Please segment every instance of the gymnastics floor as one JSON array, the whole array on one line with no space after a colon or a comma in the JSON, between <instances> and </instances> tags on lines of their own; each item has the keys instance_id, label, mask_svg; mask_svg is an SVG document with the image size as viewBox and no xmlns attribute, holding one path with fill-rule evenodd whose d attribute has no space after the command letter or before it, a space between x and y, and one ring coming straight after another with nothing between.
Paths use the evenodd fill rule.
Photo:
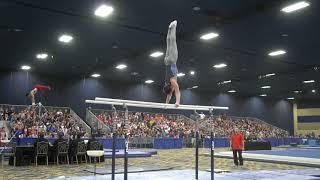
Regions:
<instances>
[{"instance_id":1,"label":"gymnastics floor","mask_svg":"<svg viewBox=\"0 0 320 180\"><path fill-rule=\"evenodd\" d=\"M320 149L313 149L293 148L288 148L290 149L276 150L267 150L249 151L245 151L243 152L243 156L244 160L249 160L256 161L273 163L277 163L293 165L297 165L311 167L315 167L320 168ZM228 152L223 152L215 153L215 157L232 158L233 156L231 151L226 151Z\"/></svg>"},{"instance_id":2,"label":"gymnastics floor","mask_svg":"<svg viewBox=\"0 0 320 180\"><path fill-rule=\"evenodd\" d=\"M276 180L282 180L286 179L295 180L313 180L320 179L320 169L308 169L304 170L291 170L271 171L267 170L255 171L240 171L231 173L219 174L215 174L215 179L222 180L271 180L269 179ZM168 170L166 171L147 172L139 173L128 173L128 179L133 180L190 180L195 179L195 170ZM68 177L62 176L56 177L50 180L80 180L78 179L85 180L106 180L111 179L111 175L99 175L95 176L91 175L91 176L81 176ZM210 180L210 172L203 171L199 171L199 178L197 179L204 180ZM115 179L118 180L123 180L123 174L116 174Z\"/></svg>"}]
</instances>

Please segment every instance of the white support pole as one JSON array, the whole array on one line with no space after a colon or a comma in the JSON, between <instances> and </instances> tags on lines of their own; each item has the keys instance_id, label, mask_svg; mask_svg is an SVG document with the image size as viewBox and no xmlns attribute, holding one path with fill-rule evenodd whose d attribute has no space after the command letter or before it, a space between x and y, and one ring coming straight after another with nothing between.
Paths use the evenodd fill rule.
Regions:
<instances>
[{"instance_id":1,"label":"white support pole","mask_svg":"<svg viewBox=\"0 0 320 180\"><path fill-rule=\"evenodd\" d=\"M177 108L173 104L157 103L151 102L138 101L128 100L116 99L106 98L102 98L96 97L95 100L98 101L115 102L126 103L139 104L144 105L148 105L148 107L153 106L170 107L175 107L174 109L179 109L183 109L187 108L187 110L200 110L207 109L204 111L209 111L209 109L217 109L226 110L230 109L228 107L216 106L208 106L190 105L179 105L179 107Z\"/></svg>"}]
</instances>

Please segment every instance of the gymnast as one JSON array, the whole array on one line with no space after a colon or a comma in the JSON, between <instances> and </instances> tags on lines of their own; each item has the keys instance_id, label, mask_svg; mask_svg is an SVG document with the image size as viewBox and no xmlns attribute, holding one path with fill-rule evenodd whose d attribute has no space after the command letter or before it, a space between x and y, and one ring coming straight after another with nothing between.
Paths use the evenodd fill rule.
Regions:
<instances>
[{"instance_id":1,"label":"gymnast","mask_svg":"<svg viewBox=\"0 0 320 180\"><path fill-rule=\"evenodd\" d=\"M38 90L39 90L41 94L44 94L44 90L46 89L51 90L51 87L49 86L42 85L36 84L38 85L33 86L32 90L30 92L26 93L26 97L28 97L31 101L33 106L36 105L35 100L35 96Z\"/></svg>"},{"instance_id":2,"label":"gymnast","mask_svg":"<svg viewBox=\"0 0 320 180\"><path fill-rule=\"evenodd\" d=\"M180 96L181 96L178 83L177 81L177 77L178 71L176 63L178 58L178 53L176 41L176 33L177 21L172 21L174 22L171 22L168 29L167 38L167 45L166 52L164 60L165 68L166 68L165 83L163 90L163 91L166 95L166 101L167 105L170 101L172 96L173 90L175 93L176 100L175 105L178 106L180 105Z\"/></svg>"}]
</instances>

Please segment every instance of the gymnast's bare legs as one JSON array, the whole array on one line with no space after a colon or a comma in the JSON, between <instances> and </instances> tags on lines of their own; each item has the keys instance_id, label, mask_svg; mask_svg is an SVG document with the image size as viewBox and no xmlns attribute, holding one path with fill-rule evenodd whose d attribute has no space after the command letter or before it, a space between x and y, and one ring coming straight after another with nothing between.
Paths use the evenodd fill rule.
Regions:
<instances>
[{"instance_id":1,"label":"gymnast's bare legs","mask_svg":"<svg viewBox=\"0 0 320 180\"><path fill-rule=\"evenodd\" d=\"M166 95L166 103L169 103L171 99L173 91L175 92L176 101L174 105L179 106L180 104L180 95L181 97L179 86L177 80L178 69L177 68L176 63L178 59L178 53L176 39L176 33L177 21L172 21L174 22L171 22L168 29L167 40L167 47L165 56L164 61L164 63L166 67L166 82L163 90Z\"/></svg>"}]
</instances>

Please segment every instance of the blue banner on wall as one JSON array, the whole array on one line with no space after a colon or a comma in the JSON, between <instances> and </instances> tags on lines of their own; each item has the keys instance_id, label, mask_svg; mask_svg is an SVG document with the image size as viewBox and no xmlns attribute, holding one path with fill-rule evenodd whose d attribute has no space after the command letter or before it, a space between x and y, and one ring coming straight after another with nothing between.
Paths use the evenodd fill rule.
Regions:
<instances>
[{"instance_id":1,"label":"blue banner on wall","mask_svg":"<svg viewBox=\"0 0 320 180\"><path fill-rule=\"evenodd\" d=\"M320 123L320 116L298 116L298 123Z\"/></svg>"}]
</instances>

